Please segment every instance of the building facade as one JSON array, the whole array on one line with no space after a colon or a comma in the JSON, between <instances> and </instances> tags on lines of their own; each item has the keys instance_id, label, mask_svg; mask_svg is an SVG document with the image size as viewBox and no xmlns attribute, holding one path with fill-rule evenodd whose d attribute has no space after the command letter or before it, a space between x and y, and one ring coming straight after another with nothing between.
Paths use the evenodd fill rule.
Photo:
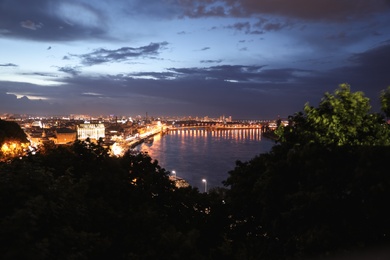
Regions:
<instances>
[{"instance_id":1,"label":"building facade","mask_svg":"<svg viewBox=\"0 0 390 260\"><path fill-rule=\"evenodd\" d=\"M97 140L100 138L105 138L105 128L104 124L101 123L97 124L91 124L87 123L89 124L81 124L77 126L77 135L79 140L84 140L88 138Z\"/></svg>"},{"instance_id":2,"label":"building facade","mask_svg":"<svg viewBox=\"0 0 390 260\"><path fill-rule=\"evenodd\" d=\"M74 142L77 138L76 130L75 132L74 130L67 128L60 128L55 130L56 140L56 144L66 144Z\"/></svg>"}]
</instances>

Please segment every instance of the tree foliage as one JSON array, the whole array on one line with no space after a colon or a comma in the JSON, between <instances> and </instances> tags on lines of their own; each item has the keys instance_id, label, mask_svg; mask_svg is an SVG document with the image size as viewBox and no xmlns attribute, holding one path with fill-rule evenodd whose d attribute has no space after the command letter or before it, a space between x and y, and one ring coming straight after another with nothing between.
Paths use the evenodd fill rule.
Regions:
<instances>
[{"instance_id":1,"label":"tree foliage","mask_svg":"<svg viewBox=\"0 0 390 260\"><path fill-rule=\"evenodd\" d=\"M26 135L19 125L15 122L4 121L0 119L0 161L4 161L9 159L23 154L25 149L29 146L29 142Z\"/></svg>"},{"instance_id":2,"label":"tree foliage","mask_svg":"<svg viewBox=\"0 0 390 260\"><path fill-rule=\"evenodd\" d=\"M390 130L388 126L381 115L374 113L370 113L370 108L369 99L361 92L351 92L349 84L341 84L334 94L326 93L317 108L313 107L306 103L304 109L304 113L300 112L290 118L290 125L287 127L280 127L277 131L281 143L288 143L296 145L303 145L309 143L316 143L324 145L386 145L390 144Z\"/></svg>"},{"instance_id":3,"label":"tree foliage","mask_svg":"<svg viewBox=\"0 0 390 260\"><path fill-rule=\"evenodd\" d=\"M12 122L6 121L0 119L0 146L5 142L9 140L23 142L21 143L26 143L28 142L26 134L24 132L16 122Z\"/></svg>"},{"instance_id":4,"label":"tree foliage","mask_svg":"<svg viewBox=\"0 0 390 260\"><path fill-rule=\"evenodd\" d=\"M381 91L380 95L381 107L382 110L385 114L388 119L390 116L390 86L385 89L386 90Z\"/></svg>"},{"instance_id":5,"label":"tree foliage","mask_svg":"<svg viewBox=\"0 0 390 260\"><path fill-rule=\"evenodd\" d=\"M390 142L389 127L380 115L370 113L369 101L362 92L351 93L349 85L343 84L332 94L326 93L317 108L305 104L304 111L291 116L289 127L278 127L279 143L268 153L260 155L247 162L237 162L235 169L230 172L225 184L231 188L227 193L227 200L231 223L227 236L232 242L232 248L234 257L248 259L274 259L305 258L334 255L341 253L349 253L378 246L388 246L390 242L388 237L390 226L387 220L390 216L385 207L390 201L390 178L388 167L386 163L390 155Z\"/></svg>"},{"instance_id":6,"label":"tree foliage","mask_svg":"<svg viewBox=\"0 0 390 260\"><path fill-rule=\"evenodd\" d=\"M216 219L219 211L209 209L222 206L220 196L202 194L192 187L179 189L168 179L168 173L146 154L125 154L122 158L110 157L107 149L100 144L87 142L76 141L71 147L46 148L43 153L6 163L0 163L0 237L0 254L3 259L92 259L96 258L123 259L181 259L185 258L196 259L222 254L218 247L224 244L222 232L222 218Z\"/></svg>"},{"instance_id":7,"label":"tree foliage","mask_svg":"<svg viewBox=\"0 0 390 260\"><path fill-rule=\"evenodd\" d=\"M238 163L225 183L230 186L227 201L231 216L231 228L228 232L228 238L233 241L235 255L247 259L280 259L312 257L335 255L342 253L350 253L379 246L389 245L390 241L388 237L390 226L388 219L390 215L386 206L390 200L390 176L385 163L390 154L389 146L339 146L332 149L322 146L311 144L302 149L286 151L282 146L276 146L270 154L263 154L245 163Z\"/></svg>"}]
</instances>

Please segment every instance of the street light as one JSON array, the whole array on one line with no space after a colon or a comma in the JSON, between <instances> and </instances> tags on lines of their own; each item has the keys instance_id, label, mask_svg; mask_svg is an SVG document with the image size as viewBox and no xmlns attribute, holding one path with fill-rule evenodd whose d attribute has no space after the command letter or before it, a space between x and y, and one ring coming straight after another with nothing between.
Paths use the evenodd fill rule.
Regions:
<instances>
[{"instance_id":1,"label":"street light","mask_svg":"<svg viewBox=\"0 0 390 260\"><path fill-rule=\"evenodd\" d=\"M207 193L207 180L206 179L202 179L202 181L205 185L204 188L204 192Z\"/></svg>"},{"instance_id":2,"label":"street light","mask_svg":"<svg viewBox=\"0 0 390 260\"><path fill-rule=\"evenodd\" d=\"M174 175L174 179L176 182L177 174L176 176L176 171L174 170L173 169L172 174Z\"/></svg>"}]
</instances>

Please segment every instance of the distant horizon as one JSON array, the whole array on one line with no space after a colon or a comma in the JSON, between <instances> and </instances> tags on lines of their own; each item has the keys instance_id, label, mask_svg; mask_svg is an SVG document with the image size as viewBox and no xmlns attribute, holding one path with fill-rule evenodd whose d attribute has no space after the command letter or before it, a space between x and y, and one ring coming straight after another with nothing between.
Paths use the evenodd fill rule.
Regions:
<instances>
[{"instance_id":1,"label":"distant horizon","mask_svg":"<svg viewBox=\"0 0 390 260\"><path fill-rule=\"evenodd\" d=\"M19 117L24 117L32 119L37 119L41 118L48 119L52 118L61 119L70 118L85 119L89 119L94 120L102 118L104 119L111 118L113 119L117 117L119 119L125 118L128 119L130 118L135 119L141 117L141 119L145 119L146 115L113 115L109 114L105 115L90 115L83 113L67 114L45 115L41 114L15 113L2 113L0 116L1 120L6 115L10 116L6 118ZM215 120L219 119L224 116L224 115L217 116L199 115L185 115L181 116L175 115L167 115L163 116L153 115L148 115L147 117L156 119L157 118L162 118L167 119L165 118L175 119L173 118L182 119L197 119L202 120L208 117L211 120ZM258 121L277 120L278 118L283 119L288 119L286 118L276 116L275 118L236 118L232 117L232 121L252 121L250 120ZM227 120L230 117L225 115Z\"/></svg>"}]
</instances>

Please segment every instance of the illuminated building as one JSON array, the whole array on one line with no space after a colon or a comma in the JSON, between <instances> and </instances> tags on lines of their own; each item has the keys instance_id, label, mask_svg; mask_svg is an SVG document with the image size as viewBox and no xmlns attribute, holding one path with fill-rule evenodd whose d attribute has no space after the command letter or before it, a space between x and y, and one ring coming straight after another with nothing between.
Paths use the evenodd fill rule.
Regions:
<instances>
[{"instance_id":1,"label":"illuminated building","mask_svg":"<svg viewBox=\"0 0 390 260\"><path fill-rule=\"evenodd\" d=\"M77 135L79 140L84 140L88 138L97 140L101 138L105 138L105 128L104 124L101 123L97 124L91 124L87 123L89 124L81 124L77 126Z\"/></svg>"},{"instance_id":2,"label":"illuminated building","mask_svg":"<svg viewBox=\"0 0 390 260\"><path fill-rule=\"evenodd\" d=\"M76 131L73 130L68 128L59 128L55 130L56 140L56 144L65 144L73 142L77 139L77 135Z\"/></svg>"},{"instance_id":3,"label":"illuminated building","mask_svg":"<svg viewBox=\"0 0 390 260\"><path fill-rule=\"evenodd\" d=\"M34 121L31 125L32 127L43 128L43 125L41 121Z\"/></svg>"}]
</instances>

